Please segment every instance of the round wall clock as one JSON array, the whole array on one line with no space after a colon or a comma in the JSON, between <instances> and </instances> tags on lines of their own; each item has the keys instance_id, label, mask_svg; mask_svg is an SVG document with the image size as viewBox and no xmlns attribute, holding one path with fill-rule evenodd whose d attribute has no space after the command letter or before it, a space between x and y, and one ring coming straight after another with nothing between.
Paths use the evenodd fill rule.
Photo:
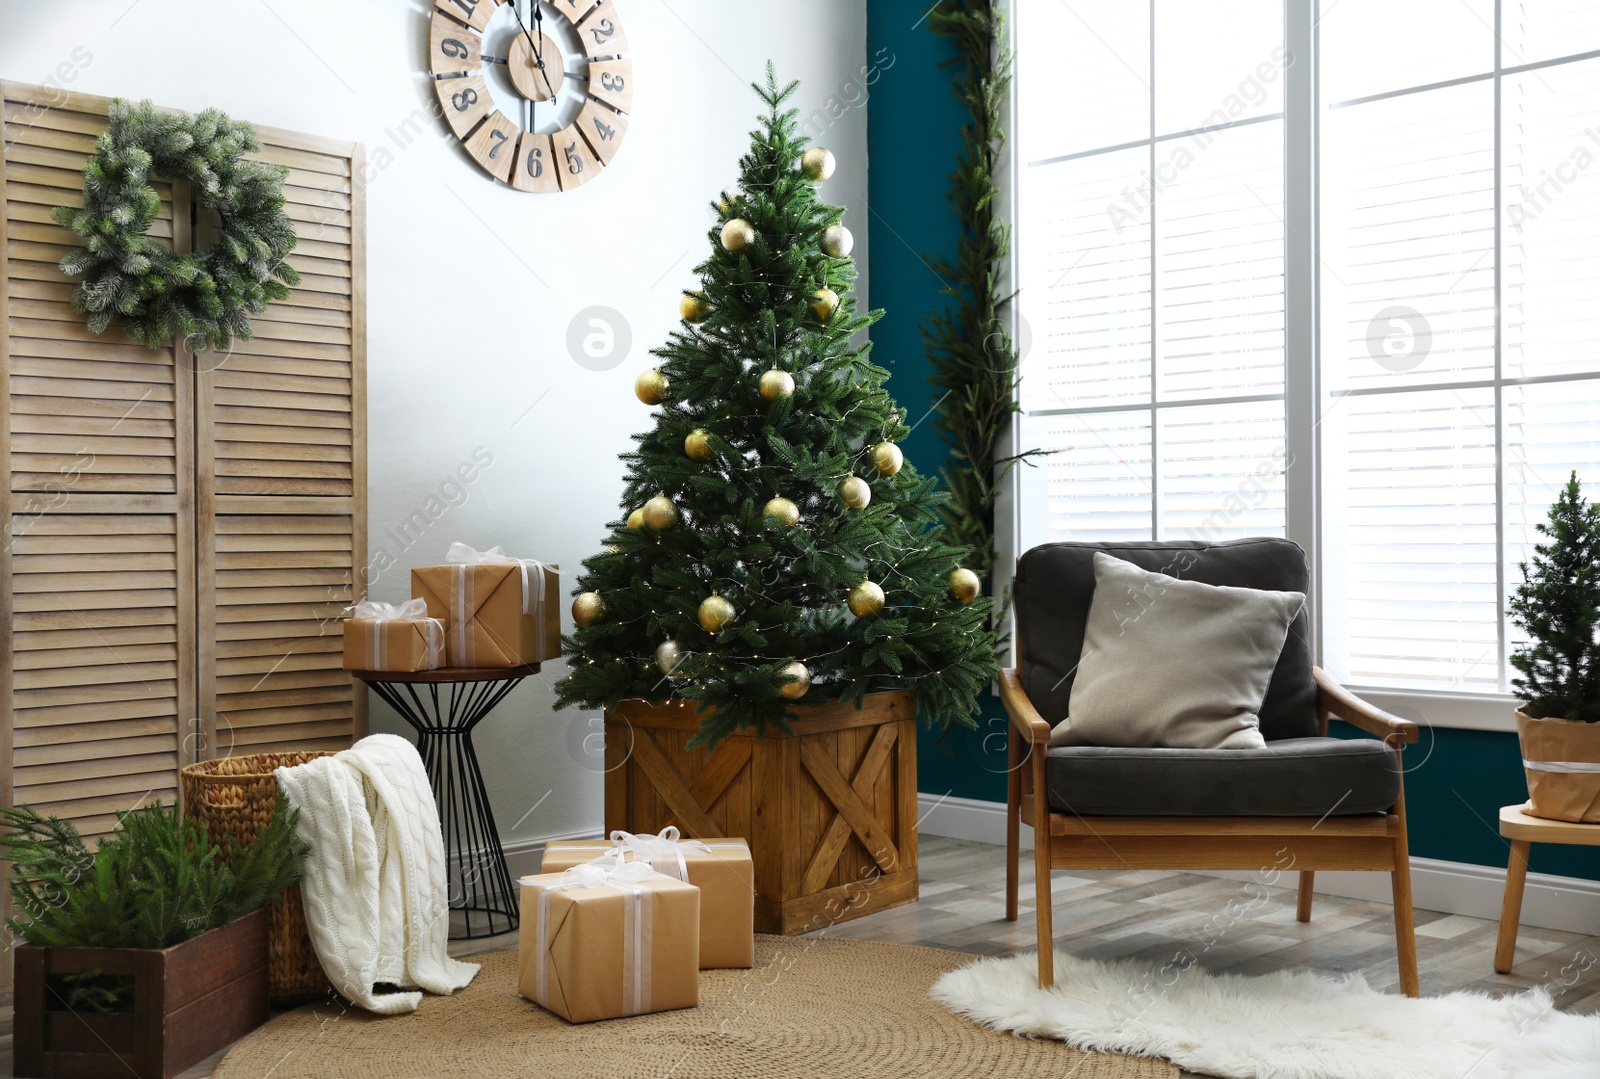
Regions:
<instances>
[{"instance_id":1,"label":"round wall clock","mask_svg":"<svg viewBox=\"0 0 1600 1079\"><path fill-rule=\"evenodd\" d=\"M429 67L444 119L471 157L492 176L521 192L552 193L571 190L592 180L612 162L625 135L632 106L633 74L626 38L612 0L435 0L430 26Z\"/></svg>"}]
</instances>

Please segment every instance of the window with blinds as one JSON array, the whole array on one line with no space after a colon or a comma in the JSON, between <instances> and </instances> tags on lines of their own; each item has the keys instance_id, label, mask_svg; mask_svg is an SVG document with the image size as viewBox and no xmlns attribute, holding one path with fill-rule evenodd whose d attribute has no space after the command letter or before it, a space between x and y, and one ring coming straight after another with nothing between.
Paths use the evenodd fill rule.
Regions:
<instances>
[{"instance_id":1,"label":"window with blinds","mask_svg":"<svg viewBox=\"0 0 1600 1079\"><path fill-rule=\"evenodd\" d=\"M1055 451L1022 487L1023 546L1060 539L1212 539L1289 534L1313 554L1325 663L1354 684L1490 692L1509 690L1506 599L1555 490L1574 468L1600 495L1600 168L1600 5L1584 0L1321 0L1318 18L1286 25L1284 0L1017 0L1016 227L1024 444ZM1315 65L1303 78L1307 108L1285 107L1288 71L1300 55ZM1291 235L1285 205L1317 205L1314 235ZM1290 424L1315 447L1314 461L1287 468ZM1317 509L1292 531L1286 507L1293 500ZM1316 147L1291 165L1290 142ZM1286 359L1285 340L1308 342Z\"/></svg>"}]
</instances>

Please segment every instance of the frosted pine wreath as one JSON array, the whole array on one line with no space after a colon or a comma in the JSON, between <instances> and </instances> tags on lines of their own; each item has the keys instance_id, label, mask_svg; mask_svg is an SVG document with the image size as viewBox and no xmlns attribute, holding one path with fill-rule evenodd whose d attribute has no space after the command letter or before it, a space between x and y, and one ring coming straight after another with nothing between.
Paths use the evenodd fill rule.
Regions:
<instances>
[{"instance_id":1,"label":"frosted pine wreath","mask_svg":"<svg viewBox=\"0 0 1600 1079\"><path fill-rule=\"evenodd\" d=\"M284 260L298 242L292 223L283 211L285 167L244 159L263 148L252 127L213 109L191 116L157 111L148 100L135 106L119 99L110 107L109 124L84 167L83 207L56 207L53 218L84 241L84 247L64 257L59 266L68 276L83 277L72 298L73 309L87 314L88 329L100 335L117 319L130 338L157 349L181 337L193 351L229 347L234 337L247 340L254 336L248 316L261 313L270 301L285 299L300 277ZM197 206L217 212L220 222L216 242L204 251L176 255L147 234L160 209L161 200L151 185L151 177L190 181Z\"/></svg>"}]
</instances>

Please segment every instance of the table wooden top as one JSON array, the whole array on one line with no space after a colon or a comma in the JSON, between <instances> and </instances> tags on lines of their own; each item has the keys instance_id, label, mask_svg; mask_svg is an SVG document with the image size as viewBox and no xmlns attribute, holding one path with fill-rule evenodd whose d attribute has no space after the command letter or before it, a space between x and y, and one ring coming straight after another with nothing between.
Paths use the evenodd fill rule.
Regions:
<instances>
[{"instance_id":1,"label":"table wooden top","mask_svg":"<svg viewBox=\"0 0 1600 1079\"><path fill-rule=\"evenodd\" d=\"M1503 807L1499 814L1499 829L1502 836L1510 839L1537 842L1600 846L1600 824L1583 824L1560 821L1531 816L1525 812L1525 804Z\"/></svg>"},{"instance_id":2,"label":"table wooden top","mask_svg":"<svg viewBox=\"0 0 1600 1079\"><path fill-rule=\"evenodd\" d=\"M508 668L440 668L419 672L351 670L351 675L365 682L407 683L462 683L526 678L541 671L540 663Z\"/></svg>"}]
</instances>

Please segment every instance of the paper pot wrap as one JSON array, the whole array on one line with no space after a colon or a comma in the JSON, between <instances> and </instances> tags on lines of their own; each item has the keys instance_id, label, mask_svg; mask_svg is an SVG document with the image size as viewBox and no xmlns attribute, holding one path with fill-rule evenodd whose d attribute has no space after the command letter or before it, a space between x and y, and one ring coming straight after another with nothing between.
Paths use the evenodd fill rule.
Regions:
<instances>
[{"instance_id":1,"label":"paper pot wrap","mask_svg":"<svg viewBox=\"0 0 1600 1079\"><path fill-rule=\"evenodd\" d=\"M572 1022L588 1022L697 1006L698 1000L699 888L656 873L643 864L613 867L586 865L565 872L521 878L518 993Z\"/></svg>"},{"instance_id":2,"label":"paper pot wrap","mask_svg":"<svg viewBox=\"0 0 1600 1079\"><path fill-rule=\"evenodd\" d=\"M1535 719L1519 712L1516 717L1530 799L1529 815L1573 823L1600 824L1600 725L1557 719Z\"/></svg>"},{"instance_id":3,"label":"paper pot wrap","mask_svg":"<svg viewBox=\"0 0 1600 1079\"><path fill-rule=\"evenodd\" d=\"M453 543L447 555L448 564L412 569L412 595L425 601L428 614L446 623L446 665L461 668L506 668L554 660L560 653L559 581L557 567L529 559L514 559L504 555L498 546L482 553L462 543Z\"/></svg>"},{"instance_id":4,"label":"paper pot wrap","mask_svg":"<svg viewBox=\"0 0 1600 1079\"><path fill-rule=\"evenodd\" d=\"M547 873L559 872L621 851L625 861L644 861L660 872L701 888L699 969L746 968L753 967L753 865L748 845L744 839L728 839L679 841L676 827L670 827L657 836L614 832L612 840L551 841L546 847L540 871Z\"/></svg>"},{"instance_id":5,"label":"paper pot wrap","mask_svg":"<svg viewBox=\"0 0 1600 1079\"><path fill-rule=\"evenodd\" d=\"M348 670L411 672L434 670L444 663L445 626L440 620L427 617L426 605L422 601L414 599L398 606L374 601L362 601L353 608L353 616L343 623L343 667Z\"/></svg>"}]
</instances>

